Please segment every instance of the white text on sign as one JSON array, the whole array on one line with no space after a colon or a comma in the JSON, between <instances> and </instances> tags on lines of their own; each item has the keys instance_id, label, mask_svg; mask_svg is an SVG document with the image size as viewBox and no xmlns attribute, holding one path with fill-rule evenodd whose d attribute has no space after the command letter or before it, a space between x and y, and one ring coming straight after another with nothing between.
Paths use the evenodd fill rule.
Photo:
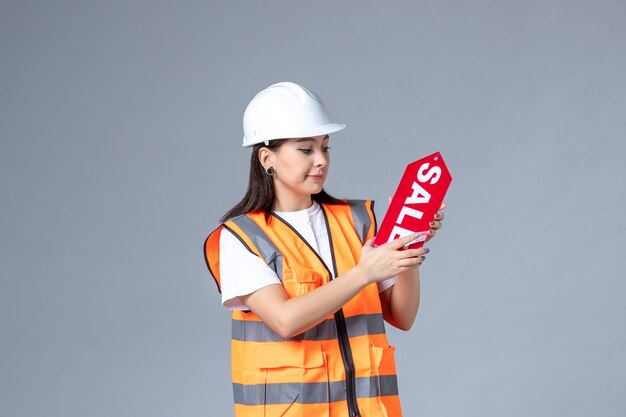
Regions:
<instances>
[{"instance_id":1,"label":"white text on sign","mask_svg":"<svg viewBox=\"0 0 626 417\"><path fill-rule=\"evenodd\" d=\"M428 183L432 185L436 184L440 177L442 172L440 167L436 166L431 167L428 162L421 165L417 172L416 178L411 187L413 191L411 195L406 198L397 218L394 226L389 236L388 242L420 231L408 229L402 225L406 217L411 217L417 219L422 219L423 212L408 205L427 204L430 200L431 194L423 188L421 184Z\"/></svg>"}]
</instances>

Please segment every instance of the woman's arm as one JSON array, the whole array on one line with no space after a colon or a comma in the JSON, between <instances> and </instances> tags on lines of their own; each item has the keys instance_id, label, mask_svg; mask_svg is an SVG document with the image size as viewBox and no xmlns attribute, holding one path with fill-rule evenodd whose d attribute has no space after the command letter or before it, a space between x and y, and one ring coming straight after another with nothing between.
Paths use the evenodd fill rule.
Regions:
<instances>
[{"instance_id":1,"label":"woman's arm","mask_svg":"<svg viewBox=\"0 0 626 417\"><path fill-rule=\"evenodd\" d=\"M395 284L379 294L384 319L395 327L405 331L411 328L416 316L419 307L420 297L420 287L419 266L409 271L406 271L400 274Z\"/></svg>"},{"instance_id":2,"label":"woman's arm","mask_svg":"<svg viewBox=\"0 0 626 417\"><path fill-rule=\"evenodd\" d=\"M420 279L419 262L417 266L409 270L404 271L400 273L396 282L393 286L385 290L379 294L383 312L383 316L386 321L396 327L402 330L409 330L413 324L419 307L420 299ZM444 218L443 212L439 211L435 216L435 220L431 225L430 235L428 240L435 236L437 230L441 228L441 222ZM440 210L446 208L443 203ZM424 254L430 252L426 248Z\"/></svg>"},{"instance_id":3,"label":"woman's arm","mask_svg":"<svg viewBox=\"0 0 626 417\"><path fill-rule=\"evenodd\" d=\"M369 284L383 280L389 277L415 268L422 259L420 257L424 252L423 248L412 250L398 251L401 247L413 240L417 236L411 235L406 237L375 248L372 244L373 239L365 244L359 263L353 268L326 284L308 293L290 299L281 285L269 285L245 296L240 297L247 307L261 319L266 325L283 338L290 338L316 325L339 309Z\"/></svg>"}]
</instances>

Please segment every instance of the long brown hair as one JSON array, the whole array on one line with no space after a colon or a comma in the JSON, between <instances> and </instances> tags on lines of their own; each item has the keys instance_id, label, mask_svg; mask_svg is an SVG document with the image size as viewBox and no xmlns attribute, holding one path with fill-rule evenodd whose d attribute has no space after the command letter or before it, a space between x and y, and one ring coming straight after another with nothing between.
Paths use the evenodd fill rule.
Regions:
<instances>
[{"instance_id":1,"label":"long brown hair","mask_svg":"<svg viewBox=\"0 0 626 417\"><path fill-rule=\"evenodd\" d=\"M257 210L264 210L266 219L270 216L276 198L272 176L268 175L259 160L258 155L259 150L263 147L273 150L277 149L285 143L287 139L274 140L269 141L268 145L261 143L253 146L251 154L249 179L247 191L243 199L227 212L220 220L222 222L236 216ZM331 196L323 190L311 196L313 200L319 203L338 204L345 204L345 201Z\"/></svg>"}]
</instances>

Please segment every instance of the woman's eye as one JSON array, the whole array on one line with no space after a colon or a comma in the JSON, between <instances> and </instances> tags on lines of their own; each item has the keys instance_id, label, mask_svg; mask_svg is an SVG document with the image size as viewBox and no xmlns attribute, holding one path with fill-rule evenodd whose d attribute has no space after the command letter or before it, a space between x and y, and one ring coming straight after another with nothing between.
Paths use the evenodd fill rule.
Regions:
<instances>
[{"instance_id":1,"label":"woman's eye","mask_svg":"<svg viewBox=\"0 0 626 417\"><path fill-rule=\"evenodd\" d=\"M324 147L322 149L323 152L328 152L331 148L328 146Z\"/></svg>"},{"instance_id":2,"label":"woman's eye","mask_svg":"<svg viewBox=\"0 0 626 417\"><path fill-rule=\"evenodd\" d=\"M307 148L302 148L298 150L302 152L305 154L310 154L312 150Z\"/></svg>"}]
</instances>

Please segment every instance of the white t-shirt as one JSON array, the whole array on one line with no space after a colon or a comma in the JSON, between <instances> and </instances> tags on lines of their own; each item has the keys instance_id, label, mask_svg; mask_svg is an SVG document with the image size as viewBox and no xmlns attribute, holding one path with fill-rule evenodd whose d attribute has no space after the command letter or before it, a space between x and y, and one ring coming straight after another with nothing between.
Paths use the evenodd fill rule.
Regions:
<instances>
[{"instance_id":1,"label":"white t-shirt","mask_svg":"<svg viewBox=\"0 0 626 417\"><path fill-rule=\"evenodd\" d=\"M220 236L220 275L222 299L222 304L227 308L233 310L247 310L240 297L249 294L268 285L282 283L274 271L263 260L251 252L229 231L224 229ZM329 238L321 206L315 202L310 208L293 212L275 212L283 219L293 227L309 244L320 256L330 271L334 274ZM379 293L395 284L397 278L395 276L378 283Z\"/></svg>"}]
</instances>

